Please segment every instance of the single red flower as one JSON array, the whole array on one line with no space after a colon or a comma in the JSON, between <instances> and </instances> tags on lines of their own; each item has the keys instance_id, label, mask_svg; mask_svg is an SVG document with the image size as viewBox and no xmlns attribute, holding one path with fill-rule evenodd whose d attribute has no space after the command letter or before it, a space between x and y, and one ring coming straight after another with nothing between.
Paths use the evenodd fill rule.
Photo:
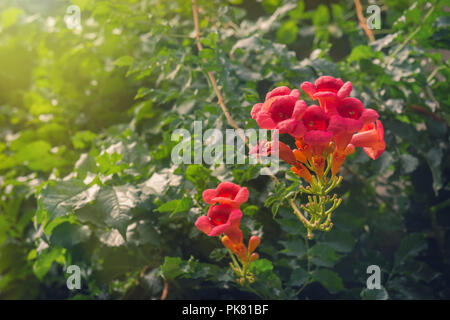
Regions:
<instances>
[{"instance_id":1,"label":"single red flower","mask_svg":"<svg viewBox=\"0 0 450 320\"><path fill-rule=\"evenodd\" d=\"M205 233L209 236L218 236L225 233L233 242L237 243L242 242L242 233L239 228L240 222L242 217L242 213L239 209L235 208L228 204L218 204L210 207L206 216L202 216L198 218L195 224L197 229Z\"/></svg>"},{"instance_id":2,"label":"single red flower","mask_svg":"<svg viewBox=\"0 0 450 320\"><path fill-rule=\"evenodd\" d=\"M300 95L299 91L295 89L291 91L288 87L279 87L267 93L265 102L261 103L255 104L251 112L252 118L256 120L259 126L263 129L278 129L280 133L287 133L295 137L300 137L304 134L305 129L299 121L306 110L307 106L305 102L298 99Z\"/></svg>"},{"instance_id":3,"label":"single red flower","mask_svg":"<svg viewBox=\"0 0 450 320\"><path fill-rule=\"evenodd\" d=\"M372 123L365 124L362 129L356 134L354 134L350 142L350 143L356 147L362 147L368 156L374 160L378 158L385 151L384 130L382 124L379 120Z\"/></svg>"},{"instance_id":4,"label":"single red flower","mask_svg":"<svg viewBox=\"0 0 450 320\"><path fill-rule=\"evenodd\" d=\"M331 141L333 137L338 131L341 126L339 125L335 125L321 107L314 105L308 107L305 113L302 118L302 121L307 131L304 136L303 142L310 146L312 150L313 154L317 155L322 154L323 148ZM333 120L340 120L337 118Z\"/></svg>"},{"instance_id":5,"label":"single red flower","mask_svg":"<svg viewBox=\"0 0 450 320\"><path fill-rule=\"evenodd\" d=\"M206 203L211 204L219 203L222 204L228 204L235 208L239 208L240 205L248 200L249 192L246 187L242 187L231 182L223 182L218 185L216 189L208 189L203 192L203 198Z\"/></svg>"},{"instance_id":6,"label":"single red flower","mask_svg":"<svg viewBox=\"0 0 450 320\"><path fill-rule=\"evenodd\" d=\"M369 123L373 122L378 119L379 115L374 109L365 109L361 101L352 97L341 99L336 107L336 113L330 117L334 126L341 126L338 128L334 128L334 132L338 132L335 138L337 148L341 153L347 147L354 133L362 129L363 125Z\"/></svg>"}]
</instances>

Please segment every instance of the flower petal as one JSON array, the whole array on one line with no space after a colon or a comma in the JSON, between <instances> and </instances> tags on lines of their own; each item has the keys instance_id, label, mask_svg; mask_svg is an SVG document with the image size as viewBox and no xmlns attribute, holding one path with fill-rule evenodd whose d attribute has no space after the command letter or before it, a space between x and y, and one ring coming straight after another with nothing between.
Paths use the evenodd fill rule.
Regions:
<instances>
[{"instance_id":1,"label":"flower petal","mask_svg":"<svg viewBox=\"0 0 450 320\"><path fill-rule=\"evenodd\" d=\"M263 104L262 103L258 103L254 105L251 111L251 115L252 119L255 119L256 120L258 114L261 110L261 108Z\"/></svg>"},{"instance_id":2,"label":"flower petal","mask_svg":"<svg viewBox=\"0 0 450 320\"><path fill-rule=\"evenodd\" d=\"M245 187L244 187L240 189L236 196L234 200L236 203L241 204L247 202L249 196L249 192L247 188Z\"/></svg>"},{"instance_id":3,"label":"flower petal","mask_svg":"<svg viewBox=\"0 0 450 320\"><path fill-rule=\"evenodd\" d=\"M337 96L342 99L348 97L350 94L352 90L352 83L349 81L347 81L339 90L337 93Z\"/></svg>"},{"instance_id":4,"label":"flower petal","mask_svg":"<svg viewBox=\"0 0 450 320\"><path fill-rule=\"evenodd\" d=\"M225 194L229 194L233 195L233 197L238 193L241 188L240 186L231 182L225 181L226 182L222 182L217 186L216 191L217 195L219 196L225 193Z\"/></svg>"},{"instance_id":5,"label":"flower petal","mask_svg":"<svg viewBox=\"0 0 450 320\"><path fill-rule=\"evenodd\" d=\"M344 118L339 115L334 115L330 117L330 119L328 127L328 131L332 132L335 135L343 131L346 131L347 128L346 123Z\"/></svg>"},{"instance_id":6,"label":"flower petal","mask_svg":"<svg viewBox=\"0 0 450 320\"><path fill-rule=\"evenodd\" d=\"M288 95L292 92L291 91L288 87L284 86L281 86L274 89L266 94L266 100L267 100L273 97L278 96Z\"/></svg>"},{"instance_id":7,"label":"flower petal","mask_svg":"<svg viewBox=\"0 0 450 320\"><path fill-rule=\"evenodd\" d=\"M296 120L291 118L278 123L276 129L278 129L281 134L285 133L289 133L293 131L295 128L297 124L297 122Z\"/></svg>"},{"instance_id":8,"label":"flower petal","mask_svg":"<svg viewBox=\"0 0 450 320\"><path fill-rule=\"evenodd\" d=\"M297 89L295 89L291 91L290 96L292 96L296 98L297 100L300 96L300 91Z\"/></svg>"},{"instance_id":9,"label":"flower petal","mask_svg":"<svg viewBox=\"0 0 450 320\"><path fill-rule=\"evenodd\" d=\"M332 139L333 135L331 132L325 131L315 130L311 130L305 134L304 141L308 144L312 146L323 146L330 142Z\"/></svg>"},{"instance_id":10,"label":"flower petal","mask_svg":"<svg viewBox=\"0 0 450 320\"><path fill-rule=\"evenodd\" d=\"M295 104L292 116L295 120L300 120L303 116L307 109L307 105L305 101L304 100L300 100L295 103Z\"/></svg>"},{"instance_id":11,"label":"flower petal","mask_svg":"<svg viewBox=\"0 0 450 320\"><path fill-rule=\"evenodd\" d=\"M371 109L364 109L364 110L361 115L360 120L363 121L364 124L376 121L379 117L379 115L375 110Z\"/></svg>"},{"instance_id":12,"label":"flower petal","mask_svg":"<svg viewBox=\"0 0 450 320\"><path fill-rule=\"evenodd\" d=\"M338 100L339 98L336 93L335 93L331 91L322 91L315 93L313 96L314 99L329 100Z\"/></svg>"},{"instance_id":13,"label":"flower petal","mask_svg":"<svg viewBox=\"0 0 450 320\"><path fill-rule=\"evenodd\" d=\"M329 76L321 76L315 81L315 85L318 91L334 91L336 94L343 85L343 81L339 78L336 78Z\"/></svg>"},{"instance_id":14,"label":"flower petal","mask_svg":"<svg viewBox=\"0 0 450 320\"><path fill-rule=\"evenodd\" d=\"M313 97L314 95L317 91L316 87L313 83L309 82L303 82L300 87L311 99L315 99Z\"/></svg>"},{"instance_id":15,"label":"flower petal","mask_svg":"<svg viewBox=\"0 0 450 320\"><path fill-rule=\"evenodd\" d=\"M202 197L203 195L203 199L207 204L211 204L215 203L211 200L217 195L215 189L208 189L204 191L203 190Z\"/></svg>"},{"instance_id":16,"label":"flower petal","mask_svg":"<svg viewBox=\"0 0 450 320\"><path fill-rule=\"evenodd\" d=\"M271 116L268 112L262 111L260 111L257 116L256 120L259 126L263 129L274 129L276 128L276 124L271 117Z\"/></svg>"},{"instance_id":17,"label":"flower petal","mask_svg":"<svg viewBox=\"0 0 450 320\"><path fill-rule=\"evenodd\" d=\"M303 122L297 122L297 123L294 129L289 134L296 139L302 139L305 134L307 130Z\"/></svg>"},{"instance_id":18,"label":"flower petal","mask_svg":"<svg viewBox=\"0 0 450 320\"><path fill-rule=\"evenodd\" d=\"M213 227L213 225L210 220L207 216L201 216L196 220L195 225L197 228L199 230L207 234L208 234L212 231Z\"/></svg>"}]
</instances>

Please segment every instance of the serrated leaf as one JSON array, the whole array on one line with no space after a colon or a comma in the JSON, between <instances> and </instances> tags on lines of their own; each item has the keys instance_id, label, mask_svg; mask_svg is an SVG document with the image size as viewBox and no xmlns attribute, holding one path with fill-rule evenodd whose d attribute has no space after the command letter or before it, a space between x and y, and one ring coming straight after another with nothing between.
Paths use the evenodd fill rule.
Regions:
<instances>
[{"instance_id":1,"label":"serrated leaf","mask_svg":"<svg viewBox=\"0 0 450 320\"><path fill-rule=\"evenodd\" d=\"M342 281L341 277L335 272L328 269L318 269L314 271L313 276L314 279L319 282L332 294L334 294L344 290L345 288Z\"/></svg>"},{"instance_id":2,"label":"serrated leaf","mask_svg":"<svg viewBox=\"0 0 450 320\"><path fill-rule=\"evenodd\" d=\"M290 275L289 285L293 286L300 287L309 279L309 276L307 271L300 267L293 269L291 276Z\"/></svg>"},{"instance_id":3,"label":"serrated leaf","mask_svg":"<svg viewBox=\"0 0 450 320\"><path fill-rule=\"evenodd\" d=\"M140 200L139 194L140 192L136 187L130 184L119 186L110 186L100 189L97 196L97 207L105 218L104 222L109 226L118 229L121 234L125 237L126 229L132 217L132 210L136 207Z\"/></svg>"},{"instance_id":4,"label":"serrated leaf","mask_svg":"<svg viewBox=\"0 0 450 320\"><path fill-rule=\"evenodd\" d=\"M395 254L395 265L397 266L403 264L407 259L416 257L419 253L426 249L428 246L425 235L421 233L413 233L406 236L402 241L398 249Z\"/></svg>"},{"instance_id":5,"label":"serrated leaf","mask_svg":"<svg viewBox=\"0 0 450 320\"><path fill-rule=\"evenodd\" d=\"M305 243L302 239L298 239L296 240L284 241L280 241L280 242L285 248L284 250L280 251L282 253L289 256L294 256L300 258L305 255L306 251Z\"/></svg>"},{"instance_id":6,"label":"serrated leaf","mask_svg":"<svg viewBox=\"0 0 450 320\"><path fill-rule=\"evenodd\" d=\"M176 213L187 211L191 208L192 204L192 199L189 197L185 197L182 199L176 199L165 203L157 208L156 211L163 213L164 212L171 212L170 216L171 216Z\"/></svg>"},{"instance_id":7,"label":"serrated leaf","mask_svg":"<svg viewBox=\"0 0 450 320\"><path fill-rule=\"evenodd\" d=\"M318 266L324 267L328 267L330 268L334 266L337 261L342 257L336 253L334 249L330 246L324 243L320 242L311 247L309 253L312 257L311 262Z\"/></svg>"},{"instance_id":8,"label":"serrated leaf","mask_svg":"<svg viewBox=\"0 0 450 320\"><path fill-rule=\"evenodd\" d=\"M50 216L50 221L58 217L67 215L85 206L91 202L94 201L100 188L96 185L89 187L79 180L73 179L68 181L50 182L41 194L41 200L44 207Z\"/></svg>"}]
</instances>

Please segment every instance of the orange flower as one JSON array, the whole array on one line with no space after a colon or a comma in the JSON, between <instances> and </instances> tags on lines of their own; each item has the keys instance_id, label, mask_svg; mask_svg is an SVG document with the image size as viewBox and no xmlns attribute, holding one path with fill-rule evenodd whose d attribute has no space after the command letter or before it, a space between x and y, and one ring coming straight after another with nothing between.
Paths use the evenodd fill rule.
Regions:
<instances>
[{"instance_id":1,"label":"orange flower","mask_svg":"<svg viewBox=\"0 0 450 320\"><path fill-rule=\"evenodd\" d=\"M299 163L295 166L291 167L291 170L297 175L301 177L307 181L308 183L312 183L312 176L308 169L304 166L301 164Z\"/></svg>"},{"instance_id":2,"label":"orange flower","mask_svg":"<svg viewBox=\"0 0 450 320\"><path fill-rule=\"evenodd\" d=\"M333 156L333 160L331 170L333 176L335 176L339 170L345 160L346 156L350 155L351 154L355 151L355 147L353 145L349 144L342 153L338 148L335 152Z\"/></svg>"},{"instance_id":3,"label":"orange flower","mask_svg":"<svg viewBox=\"0 0 450 320\"><path fill-rule=\"evenodd\" d=\"M233 242L226 234L221 240L224 246L232 252L232 253L237 255L243 262L248 260L247 259L247 249L245 246L242 241L238 242Z\"/></svg>"},{"instance_id":4,"label":"orange flower","mask_svg":"<svg viewBox=\"0 0 450 320\"><path fill-rule=\"evenodd\" d=\"M367 124L356 134L351 139L350 143L356 147L362 147L368 156L374 160L378 158L385 150L384 131L382 124L378 119L376 122Z\"/></svg>"},{"instance_id":5,"label":"orange flower","mask_svg":"<svg viewBox=\"0 0 450 320\"><path fill-rule=\"evenodd\" d=\"M252 236L249 240L248 250L249 254L255 251L256 249L259 245L261 241L260 237L256 236Z\"/></svg>"}]
</instances>

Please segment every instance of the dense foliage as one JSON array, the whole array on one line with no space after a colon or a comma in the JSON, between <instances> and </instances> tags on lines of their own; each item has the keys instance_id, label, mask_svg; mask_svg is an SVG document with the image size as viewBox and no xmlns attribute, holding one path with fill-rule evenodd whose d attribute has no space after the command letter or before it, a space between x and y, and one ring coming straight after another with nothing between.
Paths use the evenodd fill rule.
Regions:
<instances>
[{"instance_id":1,"label":"dense foliage","mask_svg":"<svg viewBox=\"0 0 450 320\"><path fill-rule=\"evenodd\" d=\"M437 299L450 298L449 75L449 17L442 1L375 1L381 8L381 29L373 31L376 40L371 42L360 26L353 1L225 0L198 0L202 50L197 48L190 0L93 0L2 0L0 8L0 298L57 299L155 299L208 298L335 299ZM307 240L305 228L293 214L287 199L299 189L298 181L287 169L279 172L280 185L261 173L259 164L173 164L170 151L180 142L171 138L174 131L183 128L194 133L194 121L201 121L204 129L217 128L224 132L229 127L207 73L213 72L231 117L242 128L259 128L250 115L253 104L261 101L268 90L284 85L294 89L325 74L353 82L353 95L379 113L385 131L386 151L374 162L360 150L348 157L339 174L345 177L337 189L344 200L334 214L332 231L316 233L313 240ZM245 240L254 234L262 238L258 251L260 258L250 266L257 280L250 286L241 287L235 280L219 240L199 232L193 223L209 208L202 200L203 190L216 187L222 180L248 187L250 198L241 207L243 214L241 225ZM380 265L382 290L366 290L367 266ZM73 3L81 9L81 28L69 29L64 20L67 7ZM79 265L82 274L80 291L67 289L68 265ZM299 203L306 202L306 195L299 194ZM304 92L301 99L312 102Z\"/></svg>"}]
</instances>

